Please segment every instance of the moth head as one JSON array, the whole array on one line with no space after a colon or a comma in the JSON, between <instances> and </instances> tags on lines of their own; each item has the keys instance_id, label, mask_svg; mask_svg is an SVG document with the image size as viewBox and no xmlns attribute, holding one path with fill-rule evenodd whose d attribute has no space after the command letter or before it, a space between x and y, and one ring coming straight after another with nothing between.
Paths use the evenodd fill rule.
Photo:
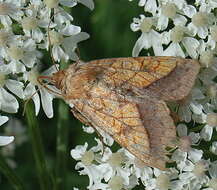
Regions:
<instances>
[{"instance_id":1,"label":"moth head","mask_svg":"<svg viewBox=\"0 0 217 190\"><path fill-rule=\"evenodd\" d=\"M57 88L61 90L63 89L64 85L64 81L63 80L65 77L65 71L63 70L61 70L57 72L52 75L51 79L51 83Z\"/></svg>"}]
</instances>

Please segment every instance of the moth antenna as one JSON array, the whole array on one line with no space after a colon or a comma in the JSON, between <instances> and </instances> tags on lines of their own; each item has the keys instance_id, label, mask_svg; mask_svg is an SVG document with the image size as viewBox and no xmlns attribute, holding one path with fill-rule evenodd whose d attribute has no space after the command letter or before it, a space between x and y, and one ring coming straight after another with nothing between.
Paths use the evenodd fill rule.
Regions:
<instances>
[{"instance_id":1,"label":"moth antenna","mask_svg":"<svg viewBox=\"0 0 217 190\"><path fill-rule=\"evenodd\" d=\"M26 107L29 102L32 98L40 89L38 88L29 98L25 101L23 110L22 115L23 117L25 115Z\"/></svg>"},{"instance_id":2,"label":"moth antenna","mask_svg":"<svg viewBox=\"0 0 217 190\"><path fill-rule=\"evenodd\" d=\"M59 96L62 96L62 94L55 91L47 87L45 83L42 82L43 79L47 79L52 80L52 77L50 76L39 76L37 79L37 80L41 86L48 90L49 91Z\"/></svg>"}]
</instances>

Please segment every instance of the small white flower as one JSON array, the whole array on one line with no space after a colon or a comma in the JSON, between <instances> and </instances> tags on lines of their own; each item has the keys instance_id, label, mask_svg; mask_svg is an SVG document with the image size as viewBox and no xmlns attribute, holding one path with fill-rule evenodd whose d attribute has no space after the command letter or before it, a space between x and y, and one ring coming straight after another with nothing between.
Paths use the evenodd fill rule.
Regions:
<instances>
[{"instance_id":1,"label":"small white flower","mask_svg":"<svg viewBox=\"0 0 217 190\"><path fill-rule=\"evenodd\" d=\"M204 67L208 68L209 67L214 67L212 66L216 67L213 65L217 63L217 59L214 55L214 52L211 50L207 50L203 49L205 50L201 52L200 55L200 64Z\"/></svg>"},{"instance_id":2,"label":"small white flower","mask_svg":"<svg viewBox=\"0 0 217 190\"><path fill-rule=\"evenodd\" d=\"M196 0L195 3L195 5L199 6L200 5L204 7L205 7L210 10L216 8L217 7L217 3L216 0Z\"/></svg>"},{"instance_id":3,"label":"small white flower","mask_svg":"<svg viewBox=\"0 0 217 190\"><path fill-rule=\"evenodd\" d=\"M176 26L168 32L163 33L163 40L167 45L170 41L171 42L167 48L168 49L165 49L162 55L169 56L176 56L185 57L189 55L190 57L195 58L198 56L197 50L200 44L198 40L190 36L188 29L183 26L178 25ZM184 46L184 50L183 48Z\"/></svg>"},{"instance_id":4,"label":"small white flower","mask_svg":"<svg viewBox=\"0 0 217 190\"><path fill-rule=\"evenodd\" d=\"M19 21L20 20L22 15L23 15L23 11L22 13L20 5L21 5L20 1L21 2L20 0L16 1L10 1L4 0L0 0L0 21L6 28L11 27L9 26L13 23L12 20L13 19L17 21Z\"/></svg>"},{"instance_id":5,"label":"small white flower","mask_svg":"<svg viewBox=\"0 0 217 190\"><path fill-rule=\"evenodd\" d=\"M141 35L135 44L133 50L132 55L133 57L137 57L143 48L146 49L153 48L155 56L156 55L161 55L163 51L161 40L161 36L160 33L157 32L152 28L156 26L156 22L155 19L157 18L149 17L145 17L144 15L140 15L140 19L138 18L134 18L132 25L131 23L131 28L134 32L135 31L141 30L142 34ZM156 40L157 39L159 40Z\"/></svg>"},{"instance_id":6,"label":"small white flower","mask_svg":"<svg viewBox=\"0 0 217 190\"><path fill-rule=\"evenodd\" d=\"M93 0L45 0L44 2L48 8L58 8L58 4L60 4L64 6L71 7L73 7L77 5L77 3L80 3L86 6L92 10L94 9L94 4Z\"/></svg>"},{"instance_id":7,"label":"small white flower","mask_svg":"<svg viewBox=\"0 0 217 190\"><path fill-rule=\"evenodd\" d=\"M179 174L179 178L182 182L183 181L185 187L187 187L190 189L199 189L209 181L209 179L205 172L208 170L209 162L205 160L201 160L195 163L191 162L188 162L188 167L185 167L189 170L184 170L183 172Z\"/></svg>"},{"instance_id":8,"label":"small white flower","mask_svg":"<svg viewBox=\"0 0 217 190\"><path fill-rule=\"evenodd\" d=\"M217 162L215 161L212 163L211 163L209 168L208 171L211 178L209 182L208 181L208 186L212 189L206 189L209 190L217 190Z\"/></svg>"},{"instance_id":9,"label":"small white flower","mask_svg":"<svg viewBox=\"0 0 217 190\"><path fill-rule=\"evenodd\" d=\"M152 13L154 16L156 14L158 6L157 8L157 1L155 0L140 0L138 4L139 6L144 7L144 11L146 11Z\"/></svg>"},{"instance_id":10,"label":"small white flower","mask_svg":"<svg viewBox=\"0 0 217 190\"><path fill-rule=\"evenodd\" d=\"M118 176L114 176L109 180L108 185L111 190L119 190L123 189L124 185L123 184L124 182L122 177Z\"/></svg>"},{"instance_id":11,"label":"small white flower","mask_svg":"<svg viewBox=\"0 0 217 190\"><path fill-rule=\"evenodd\" d=\"M90 189L96 189L100 187L107 187L108 185L101 182L101 181L104 177L105 174L109 172L109 168L104 165L98 165L94 164L95 156L94 147L91 149L87 151L88 144L86 142L85 145L79 145L74 148L76 149L72 149L71 152L71 156L75 159L81 161L77 163L75 167L76 170L81 169L83 169L79 171L80 175L88 175L89 179L89 184L87 188Z\"/></svg>"},{"instance_id":12,"label":"small white flower","mask_svg":"<svg viewBox=\"0 0 217 190\"><path fill-rule=\"evenodd\" d=\"M31 39L23 41L24 40L18 39L12 43L7 49L7 54L5 57L5 58L9 65L11 69L11 72L14 73L25 72L26 70L25 66L29 68L33 67L35 63L39 60L37 60L40 56L39 52L36 50L36 46L35 41Z\"/></svg>"},{"instance_id":13,"label":"small white flower","mask_svg":"<svg viewBox=\"0 0 217 190\"><path fill-rule=\"evenodd\" d=\"M52 47L52 52L54 59L54 60L59 62L62 59L66 61L70 60L68 59L74 60L78 60L78 56L76 55L75 50L77 47L77 43L78 43L89 38L89 36L88 34L84 32L80 32L79 30L75 30L73 28L70 30L74 30L75 33L76 34L70 34L70 37L64 37L63 34L55 31L50 31L50 33L49 34Z\"/></svg>"},{"instance_id":14,"label":"small white flower","mask_svg":"<svg viewBox=\"0 0 217 190\"><path fill-rule=\"evenodd\" d=\"M215 128L217 129L217 114L215 113L208 113L206 117L206 124L203 128L200 133L201 138L202 138L206 141L210 141L212 137L214 127Z\"/></svg>"},{"instance_id":15,"label":"small white flower","mask_svg":"<svg viewBox=\"0 0 217 190\"><path fill-rule=\"evenodd\" d=\"M0 109L3 111L10 113L15 113L18 111L19 105L17 99L11 94L8 91L12 92L14 94L20 98L24 98L24 91L23 93L24 84L21 82L7 78L10 73L7 68L7 65L1 64L0 67ZM6 86L6 90L5 88Z\"/></svg>"},{"instance_id":16,"label":"small white flower","mask_svg":"<svg viewBox=\"0 0 217 190\"><path fill-rule=\"evenodd\" d=\"M203 85L207 85L208 86L213 84L213 79L217 76L217 72L215 71L217 71L215 67L217 66L217 64L213 64L212 66L202 70L199 74L198 77L203 83Z\"/></svg>"},{"instance_id":17,"label":"small white flower","mask_svg":"<svg viewBox=\"0 0 217 190\"><path fill-rule=\"evenodd\" d=\"M159 19L158 18L157 28L160 30L164 30L168 27L169 19L171 19L174 23L175 25L179 25L184 26L187 21L187 19L178 12L180 12L178 6L176 4L177 1L173 1L169 2L163 3L161 7L160 8L158 15Z\"/></svg>"},{"instance_id":18,"label":"small white flower","mask_svg":"<svg viewBox=\"0 0 217 190\"><path fill-rule=\"evenodd\" d=\"M21 25L26 36L33 39L34 40L38 43L40 43L45 37L45 36L42 30L41 31L42 28L47 30L48 26L50 28L52 28L56 25L51 22L51 20L49 14L49 10L48 12L44 6L43 5L41 1L39 4L33 3L30 4L25 11L25 16L23 16L21 21L20 22Z\"/></svg>"},{"instance_id":19,"label":"small white flower","mask_svg":"<svg viewBox=\"0 0 217 190\"><path fill-rule=\"evenodd\" d=\"M4 146L10 144L14 139L14 137L12 136L0 136L0 146ZM0 126L7 122L8 121L8 117L4 116L0 116Z\"/></svg>"},{"instance_id":20,"label":"small white flower","mask_svg":"<svg viewBox=\"0 0 217 190\"><path fill-rule=\"evenodd\" d=\"M204 99L204 95L203 94L199 88L194 88L186 98L180 102L179 106L178 115L179 115L181 120L183 120L187 122L190 122L192 117L192 112L199 115L202 114L203 108L203 107L199 102L198 104L198 100Z\"/></svg>"},{"instance_id":21,"label":"small white flower","mask_svg":"<svg viewBox=\"0 0 217 190\"><path fill-rule=\"evenodd\" d=\"M214 19L212 14L211 13L204 10L202 6L200 6L200 10L198 12L195 7L191 6L191 9L189 9L189 13L185 12L187 16L188 16L193 20L191 20L192 22L187 25L189 26L187 26L194 36L197 34L200 38L205 39L208 35L208 31L209 27L213 24Z\"/></svg>"},{"instance_id":22,"label":"small white flower","mask_svg":"<svg viewBox=\"0 0 217 190\"><path fill-rule=\"evenodd\" d=\"M102 162L101 166L102 165L108 168L109 168L109 172L107 172L104 178L106 182L110 180L113 176L119 176L123 179L123 183L125 186L129 185L130 169L126 167L123 167L123 165L125 162L127 158L126 154L125 153L124 149L117 150L119 151L115 153L112 153L110 149L106 149L106 150L101 160Z\"/></svg>"},{"instance_id":23,"label":"small white flower","mask_svg":"<svg viewBox=\"0 0 217 190\"><path fill-rule=\"evenodd\" d=\"M217 141L213 141L215 142L212 142L212 144L210 148L210 150L213 154L217 155Z\"/></svg>"},{"instance_id":24,"label":"small white flower","mask_svg":"<svg viewBox=\"0 0 217 190\"><path fill-rule=\"evenodd\" d=\"M177 127L177 131L179 138L180 136L179 142L179 146L180 150L184 152L188 152L191 156L191 152L195 150L194 149L190 147L192 146L190 145L196 145L200 139L200 137L199 133L190 132L189 135L187 131L187 126L184 124L179 124ZM194 162L197 158L193 158Z\"/></svg>"},{"instance_id":25,"label":"small white flower","mask_svg":"<svg viewBox=\"0 0 217 190\"><path fill-rule=\"evenodd\" d=\"M177 167L182 174L182 171L192 171L193 167L193 163L200 161L202 157L203 153L203 151L201 150L195 149L190 146L193 145L197 145L197 144L200 139L200 138L199 134L191 132L188 136L187 134L187 129L186 125L182 124L179 124L177 127L177 131L180 138L179 143L179 149L176 150L172 155L172 160L176 161Z\"/></svg>"}]
</instances>

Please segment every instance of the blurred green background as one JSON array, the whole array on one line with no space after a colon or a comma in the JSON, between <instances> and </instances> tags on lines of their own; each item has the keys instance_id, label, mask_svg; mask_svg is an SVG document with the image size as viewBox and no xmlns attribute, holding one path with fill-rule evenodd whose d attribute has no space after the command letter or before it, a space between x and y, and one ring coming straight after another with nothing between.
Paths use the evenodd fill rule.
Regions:
<instances>
[{"instance_id":1,"label":"blurred green background","mask_svg":"<svg viewBox=\"0 0 217 190\"><path fill-rule=\"evenodd\" d=\"M130 24L132 21L133 17L138 17L139 14L143 13L143 8L137 6L138 1L130 2L126 0L95 0L95 9L92 11L82 5L79 5L72 9L71 13L74 18L74 24L82 27L82 30L90 34L91 38L79 44L80 56L82 60L87 61L95 59L117 57L126 57L130 56L134 45L141 32L135 33L130 30ZM82 124L77 120L73 116L61 100L56 99L54 102L54 118L50 119L46 118L45 114L41 110L39 115L37 118L44 147L45 156L50 178L53 183L57 183L55 178L57 170L57 176L61 176L63 180L60 184L57 189L66 190L76 187L83 190L88 184L88 176L80 176L74 168L76 163L70 156L70 150L77 145L82 145L86 142L88 142L90 147L95 146L94 135L87 134L81 129ZM22 180L26 189L40 189L37 170L30 139L30 135L29 138L24 144L15 148L15 155L10 158L15 161L17 166L14 170L19 178ZM0 173L0 190L9 190L13 189L7 178ZM56 156L57 138L62 138L61 141L67 145L65 154L60 154ZM28 123L22 115L22 108L20 108L19 114L14 116L20 119L25 127L28 135L31 133L28 129ZM43 63L50 66L52 62L48 61L46 55ZM57 127L58 123L62 121L62 126ZM7 124L0 129L7 128ZM0 150L1 151L6 147L1 147ZM61 137L57 136L62 132Z\"/></svg>"}]
</instances>

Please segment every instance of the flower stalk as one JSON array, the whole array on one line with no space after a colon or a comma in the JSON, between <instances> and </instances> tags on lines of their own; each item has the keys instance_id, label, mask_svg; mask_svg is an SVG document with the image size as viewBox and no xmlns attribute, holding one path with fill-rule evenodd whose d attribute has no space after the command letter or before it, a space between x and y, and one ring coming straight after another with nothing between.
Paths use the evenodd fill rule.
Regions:
<instances>
[{"instance_id":1,"label":"flower stalk","mask_svg":"<svg viewBox=\"0 0 217 190\"><path fill-rule=\"evenodd\" d=\"M3 173L10 183L11 183L15 190L25 190L24 184L23 183L13 170L14 169L11 169L2 155L0 153L0 169L1 173Z\"/></svg>"},{"instance_id":2,"label":"flower stalk","mask_svg":"<svg viewBox=\"0 0 217 190\"><path fill-rule=\"evenodd\" d=\"M34 157L36 164L36 169L39 181L40 187L41 190L45 190L52 189L52 187L50 175L46 165L44 150L39 128L37 119L36 118L34 111L34 108L32 104L28 103L26 106L26 119L28 127L30 138L31 143L32 145L32 149L34 156Z\"/></svg>"},{"instance_id":3,"label":"flower stalk","mask_svg":"<svg viewBox=\"0 0 217 190\"><path fill-rule=\"evenodd\" d=\"M69 127L68 123L69 113L69 106L66 105L63 101L59 101L58 108L57 135L56 154L56 188L54 188L58 190L65 189L65 184L67 165L67 158L69 154L68 145L68 132ZM63 69L66 65L67 64L61 63L60 67L62 67L59 69Z\"/></svg>"}]
</instances>

